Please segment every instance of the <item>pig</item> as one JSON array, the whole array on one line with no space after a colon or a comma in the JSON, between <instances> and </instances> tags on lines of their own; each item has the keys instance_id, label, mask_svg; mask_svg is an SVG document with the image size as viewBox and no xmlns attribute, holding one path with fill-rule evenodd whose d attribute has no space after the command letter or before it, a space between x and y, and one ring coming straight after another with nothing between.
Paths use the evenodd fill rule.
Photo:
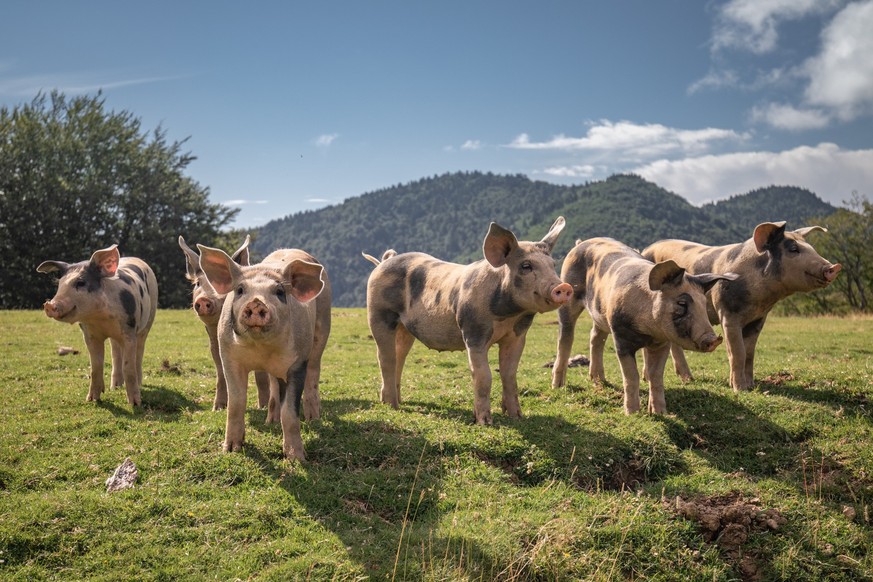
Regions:
<instances>
[{"instance_id":1,"label":"pig","mask_svg":"<svg viewBox=\"0 0 873 582\"><path fill-rule=\"evenodd\" d=\"M227 396L226 381L221 363L218 340L218 323L225 296L217 293L211 285L200 267L199 254L193 251L180 234L178 241L186 257L186 276L193 285L192 307L205 326L210 343L210 351L216 370L216 388L213 406L213 411L224 410L227 405ZM277 410L276 406L269 407L269 400L273 389L272 398L276 398L277 383L271 383L269 375L258 370L255 374L259 407L268 407L267 423L278 422L278 419L268 413L272 410ZM251 263L248 248L251 237L247 235L245 240L231 257L239 264L246 267ZM312 419L312 411L303 411L307 420Z\"/></svg>"},{"instance_id":2,"label":"pig","mask_svg":"<svg viewBox=\"0 0 873 582\"><path fill-rule=\"evenodd\" d=\"M826 287L834 280L842 268L840 264L833 264L821 257L805 239L810 232L827 230L819 225L786 232L786 222L764 222L755 228L752 238L740 243L715 247L679 240L661 240L643 250L643 256L656 261L672 259L692 273L714 270L728 270L740 274L737 281L726 281L712 288L708 296L708 313L712 324L720 323L725 336L730 370L730 384L735 391L751 388L754 384L754 358L756 345L768 314L778 301L795 293L809 291ZM692 375L680 346L673 346L672 354L676 371L683 379L690 380Z\"/></svg>"},{"instance_id":3,"label":"pig","mask_svg":"<svg viewBox=\"0 0 873 582\"><path fill-rule=\"evenodd\" d=\"M570 299L572 288L558 279L551 253L555 242L565 225L564 217L559 217L542 240L535 242L518 241L512 232L492 222L482 245L485 259L466 265L444 262L426 254L414 252L394 255L392 251L386 252L369 277L367 287L367 307L369 328L376 343L382 381L380 396L382 402L398 409L400 402L400 381L405 360L415 339L438 351L467 351L474 387L474 417L477 424L492 424L490 400L492 377L488 361L488 349L496 342L499 346L499 370L503 387L502 410L509 417L521 417L516 375L526 336L535 314L554 310Z\"/></svg>"},{"instance_id":4,"label":"pig","mask_svg":"<svg viewBox=\"0 0 873 582\"><path fill-rule=\"evenodd\" d=\"M152 269L142 260L134 257L121 257L116 244L107 248L95 251L89 260L72 264L54 260L44 261L36 269L42 273L58 272L60 277L56 294L52 299L45 302L43 308L48 317L64 323L79 323L90 356L90 386L86 401L99 401L105 387L103 372L106 339L110 339L112 368L111 373L111 388L125 386L128 403L134 407L141 405L142 365L146 339L155 319L158 300L158 285Z\"/></svg>"},{"instance_id":5,"label":"pig","mask_svg":"<svg viewBox=\"0 0 873 582\"><path fill-rule=\"evenodd\" d=\"M308 398L313 411L320 415L320 401L318 387L322 357L330 331L331 288L326 272L321 264L310 254L298 249L276 250L257 265L240 266L222 250L198 245L201 269L216 292L227 296L222 307L217 328L221 362L227 384L228 395L226 433L223 448L228 452L241 450L244 441L246 397L248 373L255 370L267 372L276 379L278 397L271 412L280 419L283 432L283 453L290 460L305 461L305 452L300 431L301 399Z\"/></svg>"},{"instance_id":6,"label":"pig","mask_svg":"<svg viewBox=\"0 0 873 582\"><path fill-rule=\"evenodd\" d=\"M649 384L648 411L657 414L667 413L662 377L671 342L699 352L712 352L723 341L715 333L707 317L705 292L719 281L737 279L731 272L721 275L706 273L691 275L671 260L655 263L644 258L635 250L612 238L593 238L578 242L565 258L560 277L574 288L573 298L558 310L559 324L558 353L553 369L552 386L559 387L565 385L568 362L573 343L576 323L583 310L587 308L593 323L590 335L590 377L597 384L605 383L603 356L605 342L611 332L622 372L624 395L624 413L630 414L640 411L639 378L636 359L636 351L643 350L645 377Z\"/></svg>"}]
</instances>

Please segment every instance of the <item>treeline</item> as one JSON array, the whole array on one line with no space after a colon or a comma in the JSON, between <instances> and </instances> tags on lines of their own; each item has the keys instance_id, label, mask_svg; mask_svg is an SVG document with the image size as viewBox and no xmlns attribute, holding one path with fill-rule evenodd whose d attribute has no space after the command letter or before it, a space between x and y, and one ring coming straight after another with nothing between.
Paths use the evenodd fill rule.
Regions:
<instances>
[{"instance_id":1,"label":"treeline","mask_svg":"<svg viewBox=\"0 0 873 582\"><path fill-rule=\"evenodd\" d=\"M808 218L832 214L838 210L802 188L773 186L699 208L680 197L636 175L616 175L604 180L576 186L563 186L532 180L522 175L509 176L475 172L463 172L437 176L372 192L324 209L296 214L271 222L261 228L253 245L254 251L262 255L282 246L306 248L325 264L331 277L336 305L359 306L365 305L366 280L373 266L360 257L361 251L377 256L390 247L400 252L423 251L445 260L465 262L481 259L481 244L491 220L499 223L528 240L539 240L557 216L564 215L568 225L555 248L555 257L560 260L578 239L609 235L639 249L662 238L682 238L710 244L727 244L749 239L756 225L765 221L787 220L793 229L808 224Z\"/></svg>"},{"instance_id":2,"label":"treeline","mask_svg":"<svg viewBox=\"0 0 873 582\"><path fill-rule=\"evenodd\" d=\"M0 308L35 308L54 295L55 283L52 277L35 272L36 266L44 260L60 260L72 263L89 258L94 251L117 243L123 255L141 257L151 265L159 281L161 307L188 305L191 285L185 280L184 261L176 239L182 233L191 241L224 246L225 229L238 211L208 201L209 190L183 174L194 155L184 150L184 142L169 142L162 128L146 133L138 119L126 112L107 111L102 96L67 98L58 92L37 96L32 102L18 107L0 109L0 257Z\"/></svg>"},{"instance_id":3,"label":"treeline","mask_svg":"<svg viewBox=\"0 0 873 582\"><path fill-rule=\"evenodd\" d=\"M801 188L772 186L699 207L636 175L620 175L576 186L560 186L515 175L463 172L435 176L353 197L339 204L274 220L252 234L255 260L280 247L305 248L325 264L332 280L335 306L363 306L371 264L361 257L361 251L378 256L386 249L425 252L448 261L469 262L482 258L481 243L492 220L514 231L521 239L539 240L559 214L565 217L568 225L553 252L559 263L577 239L609 235L639 249L662 238L682 238L710 244L727 244L747 239L760 222L786 220L791 228L818 223L831 229L828 235L815 235L813 242L825 257L845 268L832 286L815 294L796 295L778 307L789 313L870 311L873 285L873 209L866 198L856 193L840 210ZM162 127L148 133L131 113L107 111L102 96L68 98L56 92L15 108L0 109L0 308L36 308L55 291L53 279L34 270L41 261L51 259L72 262L87 259L94 250L117 243L124 255L141 257L151 264L160 282L160 307L186 307L191 293L177 239L181 233L188 241L234 250L248 233L227 228L238 211L209 202L209 190L183 173L195 156L184 149L184 142L169 142Z\"/></svg>"}]
</instances>

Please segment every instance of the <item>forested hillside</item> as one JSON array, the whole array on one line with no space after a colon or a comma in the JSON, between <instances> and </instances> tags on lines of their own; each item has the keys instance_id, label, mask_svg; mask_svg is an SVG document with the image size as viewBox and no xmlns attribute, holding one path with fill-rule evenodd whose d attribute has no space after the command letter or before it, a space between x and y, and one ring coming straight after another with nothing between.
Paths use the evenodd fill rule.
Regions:
<instances>
[{"instance_id":1,"label":"forested hillside","mask_svg":"<svg viewBox=\"0 0 873 582\"><path fill-rule=\"evenodd\" d=\"M391 187L348 199L344 203L275 220L261 228L252 246L257 258L279 247L301 247L316 256L327 268L333 287L335 306L361 306L365 305L366 280L373 266L361 257L361 251L377 256L390 247L400 252L421 251L449 261L468 262L482 258L481 245L491 220L515 232L522 240L539 240L558 215L566 217L567 227L556 245L555 258L561 260L576 240L609 235L639 249L661 238L683 238L711 244L726 244L748 238L754 225L769 220L788 219L791 226L800 226L803 221L797 217L826 215L825 204L809 192L793 188L766 189L698 209L684 199L635 175L620 175L579 186L562 186L529 179L522 175L507 176L474 172L447 174ZM774 215L774 211L784 212L778 202L769 198L788 199L785 215ZM743 205L746 196L756 196L753 202Z\"/></svg>"}]
</instances>

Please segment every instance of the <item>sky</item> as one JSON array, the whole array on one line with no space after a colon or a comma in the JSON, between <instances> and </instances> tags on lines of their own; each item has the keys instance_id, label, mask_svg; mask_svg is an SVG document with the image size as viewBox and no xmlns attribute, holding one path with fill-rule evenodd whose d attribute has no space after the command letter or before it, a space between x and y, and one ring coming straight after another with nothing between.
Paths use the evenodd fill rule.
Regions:
<instances>
[{"instance_id":1,"label":"sky","mask_svg":"<svg viewBox=\"0 0 873 582\"><path fill-rule=\"evenodd\" d=\"M107 110L131 112L147 131L160 127L196 157L185 173L210 191L210 201L241 209L233 226L249 229L293 213L321 208L372 191L450 172L477 171L517 175L559 184L581 184L619 173L634 172L698 205L774 184L805 187L837 206L857 194L873 198L873 0L704 0L528 1L504 0L252 2L153 0L149 2L16 0L5 3L0 21L0 108L28 104L39 92L58 90L68 96L102 94Z\"/></svg>"}]
</instances>

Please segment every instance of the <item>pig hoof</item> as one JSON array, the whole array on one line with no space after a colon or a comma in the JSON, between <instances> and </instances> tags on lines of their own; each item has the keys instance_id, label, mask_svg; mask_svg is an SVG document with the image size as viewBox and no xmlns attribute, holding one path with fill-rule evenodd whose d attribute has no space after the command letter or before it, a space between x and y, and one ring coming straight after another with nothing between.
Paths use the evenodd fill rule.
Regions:
<instances>
[{"instance_id":1,"label":"pig hoof","mask_svg":"<svg viewBox=\"0 0 873 582\"><path fill-rule=\"evenodd\" d=\"M680 379L683 383L688 383L693 381L694 379L692 374L688 373L689 374L681 374L679 375Z\"/></svg>"},{"instance_id":2,"label":"pig hoof","mask_svg":"<svg viewBox=\"0 0 873 582\"><path fill-rule=\"evenodd\" d=\"M286 460L293 461L305 462L306 458L305 454L302 450L300 451L295 450L291 450L286 452L285 453Z\"/></svg>"},{"instance_id":3,"label":"pig hoof","mask_svg":"<svg viewBox=\"0 0 873 582\"><path fill-rule=\"evenodd\" d=\"M242 442L231 442L225 441L223 444L223 452L238 452L242 450Z\"/></svg>"},{"instance_id":4,"label":"pig hoof","mask_svg":"<svg viewBox=\"0 0 873 582\"><path fill-rule=\"evenodd\" d=\"M227 405L226 401L223 403L215 402L213 406L213 411L220 411L225 409Z\"/></svg>"},{"instance_id":5,"label":"pig hoof","mask_svg":"<svg viewBox=\"0 0 873 582\"><path fill-rule=\"evenodd\" d=\"M493 423L492 418L490 414L485 414L477 417L475 421L477 425L484 425L491 426Z\"/></svg>"}]
</instances>

